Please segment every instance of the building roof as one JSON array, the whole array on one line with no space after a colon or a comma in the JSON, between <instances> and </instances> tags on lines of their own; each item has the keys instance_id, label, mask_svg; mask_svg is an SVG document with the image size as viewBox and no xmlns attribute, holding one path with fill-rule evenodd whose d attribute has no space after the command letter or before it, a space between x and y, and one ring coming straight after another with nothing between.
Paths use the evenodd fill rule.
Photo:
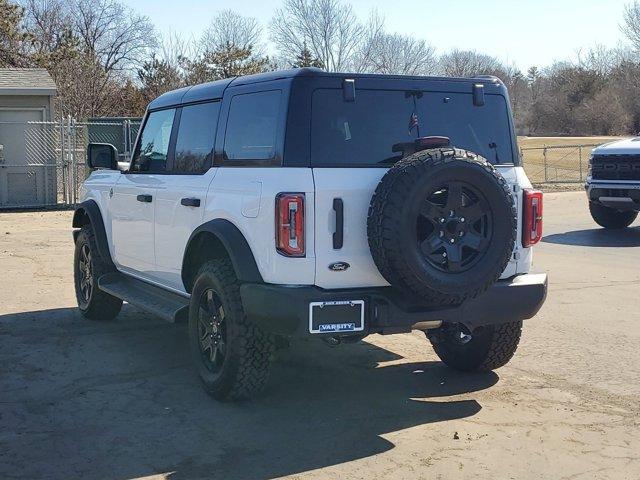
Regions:
<instances>
[{"instance_id":1,"label":"building roof","mask_svg":"<svg viewBox=\"0 0 640 480\"><path fill-rule=\"evenodd\" d=\"M56 84L45 68L0 68L0 95L56 95Z\"/></svg>"}]
</instances>

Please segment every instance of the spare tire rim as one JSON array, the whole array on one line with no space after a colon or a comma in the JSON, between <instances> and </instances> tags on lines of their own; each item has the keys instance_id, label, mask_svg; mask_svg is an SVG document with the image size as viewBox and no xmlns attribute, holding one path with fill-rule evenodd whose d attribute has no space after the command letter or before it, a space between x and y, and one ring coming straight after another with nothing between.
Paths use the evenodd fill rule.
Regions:
<instances>
[{"instance_id":1,"label":"spare tire rim","mask_svg":"<svg viewBox=\"0 0 640 480\"><path fill-rule=\"evenodd\" d=\"M212 289L208 289L201 293L198 316L198 340L201 357L207 368L214 373L218 373L221 369L226 355L227 343L225 312L219 297Z\"/></svg>"},{"instance_id":2,"label":"spare tire rim","mask_svg":"<svg viewBox=\"0 0 640 480\"><path fill-rule=\"evenodd\" d=\"M430 191L420 205L416 226L418 247L427 264L440 271L448 273L459 273L467 271L479 262L489 248L493 227L493 215L486 198L479 189L472 185L461 181L450 181Z\"/></svg>"}]
</instances>

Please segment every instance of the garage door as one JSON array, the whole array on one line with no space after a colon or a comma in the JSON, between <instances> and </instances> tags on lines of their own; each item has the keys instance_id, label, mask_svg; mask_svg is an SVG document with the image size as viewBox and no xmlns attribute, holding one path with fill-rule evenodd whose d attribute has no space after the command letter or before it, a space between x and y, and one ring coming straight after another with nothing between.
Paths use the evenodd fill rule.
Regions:
<instances>
[{"instance_id":1,"label":"garage door","mask_svg":"<svg viewBox=\"0 0 640 480\"><path fill-rule=\"evenodd\" d=\"M29 163L27 158L25 138L25 131L29 121L43 121L43 110L30 110L6 109L0 108L0 143L2 151L0 153L0 206L4 207L13 206L28 206L43 205L48 203L45 193L46 175L51 172L46 172L46 167ZM28 128L39 128L32 126Z\"/></svg>"}]
</instances>

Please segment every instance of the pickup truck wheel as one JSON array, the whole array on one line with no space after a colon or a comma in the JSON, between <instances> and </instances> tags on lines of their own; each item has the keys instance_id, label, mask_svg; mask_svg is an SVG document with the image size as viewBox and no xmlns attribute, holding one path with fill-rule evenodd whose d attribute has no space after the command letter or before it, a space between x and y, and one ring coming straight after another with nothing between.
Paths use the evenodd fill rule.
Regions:
<instances>
[{"instance_id":1,"label":"pickup truck wheel","mask_svg":"<svg viewBox=\"0 0 640 480\"><path fill-rule=\"evenodd\" d=\"M638 212L632 211L621 211L608 207L596 202L589 202L590 213L595 222L599 225L607 229L620 229L625 228L632 224L638 216Z\"/></svg>"},{"instance_id":2,"label":"pickup truck wheel","mask_svg":"<svg viewBox=\"0 0 640 480\"><path fill-rule=\"evenodd\" d=\"M503 324L484 326L472 334L463 326L459 325L441 332L426 332L437 356L449 367L462 371L477 372L490 371L506 365L513 356L518 346L522 330L522 320Z\"/></svg>"},{"instance_id":3,"label":"pickup truck wheel","mask_svg":"<svg viewBox=\"0 0 640 480\"><path fill-rule=\"evenodd\" d=\"M218 259L209 261L202 265L195 279L189 311L189 334L192 357L205 390L217 400L237 400L250 398L261 391L267 383L271 358L275 350L275 338L261 330L245 316L240 296L239 283L232 265L229 260Z\"/></svg>"},{"instance_id":4,"label":"pickup truck wheel","mask_svg":"<svg viewBox=\"0 0 640 480\"><path fill-rule=\"evenodd\" d=\"M97 282L101 276L112 271L103 260L98 251L93 228L88 224L82 228L76 240L74 258L74 280L76 297L79 309L83 316L92 320L107 321L114 319L120 311L123 301L98 289Z\"/></svg>"},{"instance_id":5,"label":"pickup truck wheel","mask_svg":"<svg viewBox=\"0 0 640 480\"><path fill-rule=\"evenodd\" d=\"M391 285L404 292L410 292L434 304L458 304L481 293L497 281L508 263L515 244L517 228L515 204L507 183L492 165L483 158L465 150L448 148L425 150L415 153L396 163L381 180L371 201L368 217L368 238L372 257L381 274Z\"/></svg>"}]
</instances>

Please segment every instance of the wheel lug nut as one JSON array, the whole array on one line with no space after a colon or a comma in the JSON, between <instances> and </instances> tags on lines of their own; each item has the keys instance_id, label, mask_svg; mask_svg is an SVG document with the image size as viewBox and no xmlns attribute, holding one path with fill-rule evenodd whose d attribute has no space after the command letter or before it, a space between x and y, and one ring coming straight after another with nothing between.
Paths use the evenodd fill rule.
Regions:
<instances>
[{"instance_id":1,"label":"wheel lug nut","mask_svg":"<svg viewBox=\"0 0 640 480\"><path fill-rule=\"evenodd\" d=\"M441 218L440 221L440 223L445 223L445 219L443 218Z\"/></svg>"},{"instance_id":2,"label":"wheel lug nut","mask_svg":"<svg viewBox=\"0 0 640 480\"><path fill-rule=\"evenodd\" d=\"M444 231L440 231L439 234L440 237L443 237L444 235Z\"/></svg>"},{"instance_id":3,"label":"wheel lug nut","mask_svg":"<svg viewBox=\"0 0 640 480\"><path fill-rule=\"evenodd\" d=\"M462 231L460 231L459 234L460 237L464 236L464 232Z\"/></svg>"},{"instance_id":4,"label":"wheel lug nut","mask_svg":"<svg viewBox=\"0 0 640 480\"><path fill-rule=\"evenodd\" d=\"M447 257L447 253L445 252L441 255L446 258Z\"/></svg>"},{"instance_id":5,"label":"wheel lug nut","mask_svg":"<svg viewBox=\"0 0 640 480\"><path fill-rule=\"evenodd\" d=\"M460 222L464 223L465 222L465 218L463 217L461 217L460 220Z\"/></svg>"},{"instance_id":6,"label":"wheel lug nut","mask_svg":"<svg viewBox=\"0 0 640 480\"><path fill-rule=\"evenodd\" d=\"M450 241L450 243L453 243L451 244L455 243L455 239L452 238Z\"/></svg>"}]
</instances>

